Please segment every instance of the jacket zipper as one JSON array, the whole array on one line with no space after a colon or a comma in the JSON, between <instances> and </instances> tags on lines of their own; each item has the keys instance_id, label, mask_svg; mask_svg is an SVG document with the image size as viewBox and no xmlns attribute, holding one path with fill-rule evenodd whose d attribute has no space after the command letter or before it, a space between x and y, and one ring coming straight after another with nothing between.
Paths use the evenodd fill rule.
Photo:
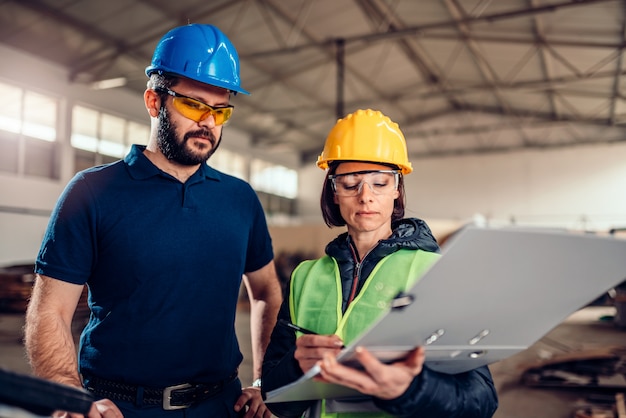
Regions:
<instances>
[{"instance_id":1,"label":"jacket zipper","mask_svg":"<svg viewBox=\"0 0 626 418\"><path fill-rule=\"evenodd\" d=\"M346 310L356 296L356 292L361 273L361 268L363 263L367 256L372 250L368 251L362 258L361 261L358 260L354 249L351 244L349 247L355 261L355 268L353 277L353 281L349 298L346 305Z\"/></svg>"}]
</instances>

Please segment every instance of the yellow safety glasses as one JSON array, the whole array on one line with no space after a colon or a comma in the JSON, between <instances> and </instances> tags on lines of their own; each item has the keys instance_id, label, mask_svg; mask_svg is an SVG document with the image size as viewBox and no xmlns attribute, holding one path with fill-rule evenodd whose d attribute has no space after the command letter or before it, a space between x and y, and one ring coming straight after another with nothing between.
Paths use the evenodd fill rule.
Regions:
<instances>
[{"instance_id":1,"label":"yellow safety glasses","mask_svg":"<svg viewBox=\"0 0 626 418\"><path fill-rule=\"evenodd\" d=\"M185 96L169 89L160 89L154 89L158 92L163 92L172 96L175 109L187 118L197 122L203 121L205 119L209 116L213 116L216 125L221 125L226 123L230 118L234 110L234 106L230 105L222 107L213 107L196 99Z\"/></svg>"}]
</instances>

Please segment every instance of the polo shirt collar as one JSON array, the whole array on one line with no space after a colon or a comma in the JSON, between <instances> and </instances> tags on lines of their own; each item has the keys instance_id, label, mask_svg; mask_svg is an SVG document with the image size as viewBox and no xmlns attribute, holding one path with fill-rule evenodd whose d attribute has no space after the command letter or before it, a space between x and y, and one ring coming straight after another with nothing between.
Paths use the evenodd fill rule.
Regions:
<instances>
[{"instance_id":1,"label":"polo shirt collar","mask_svg":"<svg viewBox=\"0 0 626 418\"><path fill-rule=\"evenodd\" d=\"M162 175L164 172L152 163L143 153L147 146L143 145L133 144L129 152L124 159L124 161L128 168L130 174L134 179L141 180L155 176ZM203 178L217 180L221 180L221 174L216 170L204 163L200 165L200 168L193 174L191 178Z\"/></svg>"}]
</instances>

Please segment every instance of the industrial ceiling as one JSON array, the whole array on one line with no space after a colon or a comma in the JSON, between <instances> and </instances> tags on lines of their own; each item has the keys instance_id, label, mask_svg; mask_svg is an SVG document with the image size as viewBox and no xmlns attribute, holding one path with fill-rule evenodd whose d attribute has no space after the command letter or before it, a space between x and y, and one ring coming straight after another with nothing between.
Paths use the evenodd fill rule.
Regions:
<instances>
[{"instance_id":1,"label":"industrial ceiling","mask_svg":"<svg viewBox=\"0 0 626 418\"><path fill-rule=\"evenodd\" d=\"M145 68L160 37L170 28L187 23L213 23L222 29L238 49L241 61L242 85L253 95L234 97L236 109L231 125L250 134L253 147L274 152L295 152L304 164L314 160L337 117L363 107L381 110L399 124L406 137L411 158L494 152L530 148L569 147L581 144L626 141L626 113L624 48L626 44L626 0L175 0L0 0L0 42L68 68L71 82L88 84L94 88L130 89L141 94L145 88Z\"/></svg>"}]
</instances>

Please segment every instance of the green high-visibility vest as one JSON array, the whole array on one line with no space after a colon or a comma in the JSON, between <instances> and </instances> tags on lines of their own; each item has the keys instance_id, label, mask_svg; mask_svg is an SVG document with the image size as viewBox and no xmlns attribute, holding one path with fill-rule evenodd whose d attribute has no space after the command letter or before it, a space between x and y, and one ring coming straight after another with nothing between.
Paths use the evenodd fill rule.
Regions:
<instances>
[{"instance_id":1,"label":"green high-visibility vest","mask_svg":"<svg viewBox=\"0 0 626 418\"><path fill-rule=\"evenodd\" d=\"M290 285L290 312L293 323L321 334L336 334L348 345L384 313L388 311L391 302L398 293L408 290L437 259L440 254L419 250L401 249L383 258L375 267L363 285L360 292L342 315L342 290L340 273L336 261L327 255L316 260L304 261L294 270ZM380 411L373 412L339 413L327 414L323 404L321 417L352 418L387 417L391 416Z\"/></svg>"}]
</instances>

